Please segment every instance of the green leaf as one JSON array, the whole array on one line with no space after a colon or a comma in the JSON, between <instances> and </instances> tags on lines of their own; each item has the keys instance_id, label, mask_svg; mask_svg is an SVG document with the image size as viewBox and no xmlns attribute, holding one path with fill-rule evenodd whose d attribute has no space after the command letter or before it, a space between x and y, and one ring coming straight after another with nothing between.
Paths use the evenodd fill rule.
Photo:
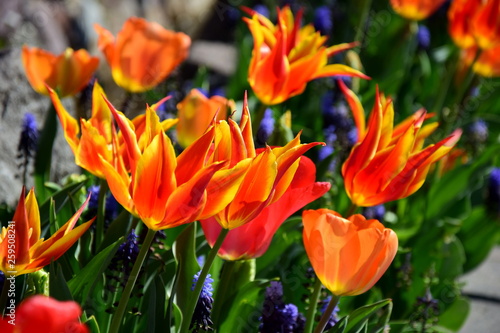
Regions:
<instances>
[{"instance_id":1,"label":"green leaf","mask_svg":"<svg viewBox=\"0 0 500 333\"><path fill-rule=\"evenodd\" d=\"M82 322L87 325L90 330L90 332L95 333L100 333L100 330L99 325L96 318L92 314L86 321Z\"/></svg>"},{"instance_id":2,"label":"green leaf","mask_svg":"<svg viewBox=\"0 0 500 333\"><path fill-rule=\"evenodd\" d=\"M344 316L329 330L326 332L331 333L343 333L345 330L347 326L349 318L349 316Z\"/></svg>"},{"instance_id":3,"label":"green leaf","mask_svg":"<svg viewBox=\"0 0 500 333\"><path fill-rule=\"evenodd\" d=\"M462 297L458 297L439 317L438 321L438 325L448 329L456 333L464 323L468 316L470 309L470 303L466 298Z\"/></svg>"},{"instance_id":4,"label":"green leaf","mask_svg":"<svg viewBox=\"0 0 500 333\"><path fill-rule=\"evenodd\" d=\"M160 275L156 275L153 281L147 290L145 297L146 302L145 303L147 307L145 309L149 315L149 319L147 321L147 332L156 332L161 333L165 332L165 327L167 327L166 309L166 305L168 301L166 294L166 288Z\"/></svg>"},{"instance_id":5,"label":"green leaf","mask_svg":"<svg viewBox=\"0 0 500 333\"><path fill-rule=\"evenodd\" d=\"M262 304L264 297L264 289L269 284L269 280L256 280L248 283L237 292L232 303L233 305L230 309L225 321L221 323L219 332L238 332L242 333L249 332L254 332L259 325L262 311Z\"/></svg>"},{"instance_id":6,"label":"green leaf","mask_svg":"<svg viewBox=\"0 0 500 333\"><path fill-rule=\"evenodd\" d=\"M78 274L68 282L68 286L76 300L82 305L86 302L89 295L94 288L98 280L102 278L102 274L108 266L111 260L115 254L119 246L123 241L123 237L122 237L97 254Z\"/></svg>"},{"instance_id":7,"label":"green leaf","mask_svg":"<svg viewBox=\"0 0 500 333\"><path fill-rule=\"evenodd\" d=\"M49 181L52 155L53 144L57 133L58 122L55 109L52 103L51 103L46 115L45 121L38 140L37 149L35 156L34 167L34 172L33 174L36 192L38 198L42 203L48 196L48 192L45 187L45 182Z\"/></svg>"},{"instance_id":8,"label":"green leaf","mask_svg":"<svg viewBox=\"0 0 500 333\"><path fill-rule=\"evenodd\" d=\"M238 291L249 282L254 280L255 274L255 259L249 259L251 260L230 261L226 261L222 269L219 283L214 296L214 302L211 317L215 327L217 328L220 322L223 322L233 306L233 300Z\"/></svg>"},{"instance_id":9,"label":"green leaf","mask_svg":"<svg viewBox=\"0 0 500 333\"><path fill-rule=\"evenodd\" d=\"M192 293L191 289L194 275L201 269L197 261L195 248L196 244L196 223L190 223L177 238L173 246L174 256L177 262L177 268L176 279L174 287L174 291L175 297L174 301L183 314L184 312Z\"/></svg>"},{"instance_id":10,"label":"green leaf","mask_svg":"<svg viewBox=\"0 0 500 333\"><path fill-rule=\"evenodd\" d=\"M106 233L100 247L98 251L100 251L104 248L108 246L124 235L128 235L132 226L132 218L131 214L127 211L123 210L118 216L115 220L113 220L107 229Z\"/></svg>"},{"instance_id":11,"label":"green leaf","mask_svg":"<svg viewBox=\"0 0 500 333\"><path fill-rule=\"evenodd\" d=\"M500 144L496 144L491 146L487 149L475 160L472 163L460 166L443 175L441 179L433 184L428 199L427 219L443 215L447 210L459 197L463 196L465 192L470 191L480 183L479 178L487 171L487 166L494 157L500 153Z\"/></svg>"},{"instance_id":12,"label":"green leaf","mask_svg":"<svg viewBox=\"0 0 500 333\"><path fill-rule=\"evenodd\" d=\"M40 220L42 226L48 223L50 219L51 209L51 203L53 199L56 214L58 212L67 204L71 197L75 195L81 188L86 180L84 178L81 182L72 183L64 187L59 191L55 193L41 204L39 209L40 211Z\"/></svg>"},{"instance_id":13,"label":"green leaf","mask_svg":"<svg viewBox=\"0 0 500 333\"><path fill-rule=\"evenodd\" d=\"M54 298L60 301L74 300L72 294L64 277L61 266L60 264L55 264L53 261L50 265L49 290L49 295Z\"/></svg>"},{"instance_id":14,"label":"green leaf","mask_svg":"<svg viewBox=\"0 0 500 333\"><path fill-rule=\"evenodd\" d=\"M349 316L349 321L346 327L348 333L355 332L360 332L365 324L368 320L370 316L383 307L393 303L391 299L386 299L375 303L361 307L353 311Z\"/></svg>"}]
</instances>

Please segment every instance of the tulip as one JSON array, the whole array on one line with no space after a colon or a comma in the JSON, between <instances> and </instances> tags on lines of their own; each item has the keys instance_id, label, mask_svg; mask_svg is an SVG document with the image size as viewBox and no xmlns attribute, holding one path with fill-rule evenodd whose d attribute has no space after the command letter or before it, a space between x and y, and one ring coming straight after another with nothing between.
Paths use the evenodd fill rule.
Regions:
<instances>
[{"instance_id":1,"label":"tulip","mask_svg":"<svg viewBox=\"0 0 500 333\"><path fill-rule=\"evenodd\" d=\"M348 66L339 64L328 64L328 58L342 51L354 47L357 43L346 43L329 47L323 46L328 37L322 35L314 29L313 25L301 26L302 11L294 20L291 8L287 6L278 11L278 22L275 26L264 16L248 8L243 8L253 17L244 19L254 37L254 45L248 75L248 81L254 92L262 103L269 105L278 104L294 96L301 94L305 89L308 82L318 78L340 75L353 76L368 79L366 75Z\"/></svg>"},{"instance_id":2,"label":"tulip","mask_svg":"<svg viewBox=\"0 0 500 333\"><path fill-rule=\"evenodd\" d=\"M499 55L500 50L500 46L498 46L493 48L481 51L476 60L475 58L478 51L476 47L469 48L462 51L461 58L462 62L465 67L459 69L460 71L459 75L463 76L466 72L467 68L472 65L472 70L477 74L484 77L500 77L500 59Z\"/></svg>"},{"instance_id":3,"label":"tulip","mask_svg":"<svg viewBox=\"0 0 500 333\"><path fill-rule=\"evenodd\" d=\"M339 85L352 109L359 135L358 140L342 167L345 189L353 204L360 206L373 206L407 197L417 191L423 184L430 167L449 152L460 138L461 130L456 130L448 137L435 144L423 148L424 140L437 129L438 123L432 123L422 127L423 121L433 115L427 115L425 110L420 110L406 119L397 126L393 127L394 110L392 102L377 91L375 98L375 103L367 127L365 128L364 110L354 93L339 80Z\"/></svg>"},{"instance_id":4,"label":"tulip","mask_svg":"<svg viewBox=\"0 0 500 333\"><path fill-rule=\"evenodd\" d=\"M178 143L183 147L186 147L192 143L204 133L210 125L215 115L217 120L222 120L226 119L228 111L231 111L235 109L234 101L225 98L221 96L214 96L207 98L203 93L196 89L192 89L190 93L177 105L179 122L176 127Z\"/></svg>"},{"instance_id":5,"label":"tulip","mask_svg":"<svg viewBox=\"0 0 500 333\"><path fill-rule=\"evenodd\" d=\"M303 239L306 252L315 272L322 284L336 296L352 296L362 294L371 288L385 272L396 255L398 244L398 240L394 231L384 227L378 220L366 220L362 215L357 214L345 219L336 212L327 209L305 210L302 215L304 227Z\"/></svg>"},{"instance_id":6,"label":"tulip","mask_svg":"<svg viewBox=\"0 0 500 333\"><path fill-rule=\"evenodd\" d=\"M214 131L214 146L208 158L210 163L228 161L227 165L214 175L207 189L209 198L206 206L210 211L220 213L209 215L205 211L199 219L205 219L213 215L222 228L230 230L243 225L256 218L264 208L279 200L289 187L299 164L299 157L315 145L325 144L317 142L306 144L300 144L300 134L283 147L267 147L261 151L257 152L254 146L248 103L245 96L242 115L239 125L231 119L227 121L220 121L211 127ZM224 191L219 190L224 187Z\"/></svg>"},{"instance_id":7,"label":"tulip","mask_svg":"<svg viewBox=\"0 0 500 333\"><path fill-rule=\"evenodd\" d=\"M193 150L186 149L180 156L176 157L173 145L162 129L158 116L151 108L147 108L146 115L146 124L142 136L137 138L135 125L121 113L115 109L111 103L107 103L121 131L124 144L124 153L127 157L130 168L130 173L122 166L117 167L100 156L103 173L108 183L110 190L117 201L132 214L139 217L151 230L159 230L173 227L196 220L204 208L207 198L206 188L214 173L223 166L224 162L211 164L207 166L193 167L192 162L200 159L204 159L211 146L211 142L203 142Z\"/></svg>"},{"instance_id":8,"label":"tulip","mask_svg":"<svg viewBox=\"0 0 500 333\"><path fill-rule=\"evenodd\" d=\"M485 1L477 0L456 0L451 3L448 13L449 25L449 32L453 40L460 48L465 49L475 46L485 50L500 46L500 0L489 0Z\"/></svg>"},{"instance_id":9,"label":"tulip","mask_svg":"<svg viewBox=\"0 0 500 333\"><path fill-rule=\"evenodd\" d=\"M94 219L82 224L75 228L77 222L90 197L85 202L79 210L54 234L46 240L40 237L41 233L40 216L38 205L32 188L25 199L24 187L13 218L7 228L3 227L0 237L0 270L11 275L18 275L30 273L37 271L63 255L83 234L90 226Z\"/></svg>"},{"instance_id":10,"label":"tulip","mask_svg":"<svg viewBox=\"0 0 500 333\"><path fill-rule=\"evenodd\" d=\"M72 117L62 104L58 96L53 90L49 88L49 93L55 108L63 129L65 138L75 156L75 163L99 178L104 178L103 168L101 162L101 157L113 165L119 165L123 159L124 166L127 170L127 158L119 155L123 155L123 138L121 134L114 135L114 129L111 112L105 100L106 97L103 90L99 84L95 82L92 95L92 114L89 120L80 119L80 127L78 121ZM145 115L139 115L131 121L136 129L136 136L140 138L144 129L146 120ZM161 123L163 130L167 130L177 122L177 119L167 119ZM155 110L162 101L150 107ZM115 144L112 143L116 140Z\"/></svg>"},{"instance_id":11,"label":"tulip","mask_svg":"<svg viewBox=\"0 0 500 333\"><path fill-rule=\"evenodd\" d=\"M435 12L446 0L391 0L390 3L395 12L400 15L407 19L417 21L425 19Z\"/></svg>"},{"instance_id":12,"label":"tulip","mask_svg":"<svg viewBox=\"0 0 500 333\"><path fill-rule=\"evenodd\" d=\"M191 40L189 36L164 29L161 25L141 18L131 17L125 23L116 38L107 30L96 24L94 26L98 36L98 46L104 55L111 68L113 79L117 85L130 92L141 92L146 91L154 87L164 80L177 66L187 58Z\"/></svg>"},{"instance_id":13,"label":"tulip","mask_svg":"<svg viewBox=\"0 0 500 333\"><path fill-rule=\"evenodd\" d=\"M12 319L7 315L0 320L0 332L7 333L52 332L61 332L84 333L90 332L87 326L79 321L82 311L78 303L71 301L59 301L53 298L41 295L35 295L24 300L15 311L15 324L9 323Z\"/></svg>"},{"instance_id":14,"label":"tulip","mask_svg":"<svg viewBox=\"0 0 500 333\"><path fill-rule=\"evenodd\" d=\"M252 220L246 224L230 231L223 242L218 254L222 258L226 260L243 260L255 258L262 256L267 250L276 231L287 218L307 204L319 198L330 189L330 184L326 182L315 182L316 170L314 163L306 157L302 156L297 170L290 185L282 196L274 203L266 207ZM209 245L213 246L222 228L213 217L206 220L202 220L201 224Z\"/></svg>"},{"instance_id":15,"label":"tulip","mask_svg":"<svg viewBox=\"0 0 500 333\"><path fill-rule=\"evenodd\" d=\"M56 90L61 97L74 95L83 89L89 82L97 68L99 63L99 58L90 56L86 50L73 51L71 48L67 48L65 52L59 55L55 55L39 48L30 48L23 45L22 54L22 62L29 82L35 91L48 96L49 92L46 86Z\"/></svg>"}]
</instances>

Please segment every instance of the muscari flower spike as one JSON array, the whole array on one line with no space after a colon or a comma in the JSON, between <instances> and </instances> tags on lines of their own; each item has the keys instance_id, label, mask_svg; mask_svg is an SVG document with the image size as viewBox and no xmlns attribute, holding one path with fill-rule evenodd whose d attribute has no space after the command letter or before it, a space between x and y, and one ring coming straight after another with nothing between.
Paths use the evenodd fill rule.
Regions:
<instances>
[{"instance_id":1,"label":"muscari flower spike","mask_svg":"<svg viewBox=\"0 0 500 333\"><path fill-rule=\"evenodd\" d=\"M111 271L119 274L112 274L111 279L117 280L123 287L125 284L125 282L130 274L133 266L139 253L138 240L137 242L138 237L135 233L135 229L132 229L128 236L126 241L120 245L117 251L111 261L109 266ZM123 276L120 278L121 274Z\"/></svg>"},{"instance_id":2,"label":"muscari flower spike","mask_svg":"<svg viewBox=\"0 0 500 333\"><path fill-rule=\"evenodd\" d=\"M18 153L17 158L22 159L21 166L23 169L23 184L26 178L27 167L31 158L35 155L37 149L38 139L39 134L35 117L32 113L26 113L23 120L21 133L18 145Z\"/></svg>"},{"instance_id":3,"label":"muscari flower spike","mask_svg":"<svg viewBox=\"0 0 500 333\"><path fill-rule=\"evenodd\" d=\"M379 221L383 221L386 209L385 211L385 206L382 204L378 205L369 207L365 207L363 210L363 215L368 219L375 219Z\"/></svg>"},{"instance_id":4,"label":"muscari flower spike","mask_svg":"<svg viewBox=\"0 0 500 333\"><path fill-rule=\"evenodd\" d=\"M272 110L269 108L267 108L264 113L264 115L257 132L256 142L258 147L264 147L267 142L272 134L274 130L275 126L275 119L274 119Z\"/></svg>"},{"instance_id":5,"label":"muscari flower spike","mask_svg":"<svg viewBox=\"0 0 500 333\"><path fill-rule=\"evenodd\" d=\"M190 328L194 328L195 332L201 329L205 331L212 330L213 323L210 317L212 309L213 303L213 288L212 284L214 281L209 273L206 278L197 303L194 311L191 323ZM193 291L199 278L200 272L196 273L193 279L193 283L191 289Z\"/></svg>"},{"instance_id":6,"label":"muscari flower spike","mask_svg":"<svg viewBox=\"0 0 500 333\"><path fill-rule=\"evenodd\" d=\"M332 13L331 9L327 6L324 5L319 7L315 9L314 14L314 18L313 22L314 24L314 28L318 31L323 35L329 35L332 31L333 28Z\"/></svg>"},{"instance_id":7,"label":"muscari flower spike","mask_svg":"<svg viewBox=\"0 0 500 333\"><path fill-rule=\"evenodd\" d=\"M490 209L500 215L500 168L494 168L490 173L488 180L486 200L486 204Z\"/></svg>"},{"instance_id":8,"label":"muscari flower spike","mask_svg":"<svg viewBox=\"0 0 500 333\"><path fill-rule=\"evenodd\" d=\"M273 333L277 332L284 333L288 333L301 332L300 327L304 326L304 316L298 312L298 308L293 303L285 304L283 300L283 289L281 283L278 281L271 281L270 286L266 288L266 292L263 311L259 328L259 333Z\"/></svg>"},{"instance_id":9,"label":"muscari flower spike","mask_svg":"<svg viewBox=\"0 0 500 333\"><path fill-rule=\"evenodd\" d=\"M430 47L431 37L429 29L424 25L419 23L417 33L418 48L421 50L426 50Z\"/></svg>"}]
</instances>

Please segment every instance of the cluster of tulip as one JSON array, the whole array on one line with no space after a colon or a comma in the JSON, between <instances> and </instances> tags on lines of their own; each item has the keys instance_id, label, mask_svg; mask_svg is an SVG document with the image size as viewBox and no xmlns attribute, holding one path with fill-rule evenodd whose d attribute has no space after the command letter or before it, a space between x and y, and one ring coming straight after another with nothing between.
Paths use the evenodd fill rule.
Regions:
<instances>
[{"instance_id":1,"label":"cluster of tulip","mask_svg":"<svg viewBox=\"0 0 500 333\"><path fill-rule=\"evenodd\" d=\"M3 227L0 239L0 271L18 276L30 274L50 265L51 279L62 278L51 266L60 258L77 260L64 254L81 239L78 252L95 256L70 279L69 286L73 296L98 285L115 252L132 229L145 231L140 250L135 251L133 267L121 293L113 294L118 307L110 314L86 313L88 299L82 297L83 321L93 329L115 333L136 321L127 311L145 263L155 256L176 263L173 281L163 281L164 292L150 291L165 299L147 301L162 303L163 315L159 320L186 332L198 326L205 330L213 324L221 331L235 331L221 310L237 300L223 284L222 279L233 286L238 276L233 262L249 262L264 255L278 229L293 214L331 191L332 183L317 181L316 165L305 153L323 142L301 143L301 132L283 145L274 145L271 139L263 148L256 148L254 133L259 124L252 123L249 103L245 93L240 114L236 115L236 102L221 96L207 97L201 90L193 89L177 105L177 117L162 120L158 114L170 97L145 108L145 112L132 119L113 105L98 82L92 82L91 117L75 119L63 104L61 98L75 95L88 86L99 64L99 59L82 50L67 49L62 55L24 46L22 60L29 83L39 93L49 96L77 165L87 171L90 182L101 181L97 217L78 225L78 221L89 201L97 199L89 196L72 217L60 228L44 223L36 197L41 189L39 184L25 196L24 187L12 221L16 224ZM277 23L257 11L246 7L244 20L253 38L252 56L248 68L248 83L262 108L281 104L304 93L309 83L315 79L336 76L339 91L350 108L357 135L341 167L343 187L351 206L307 209L302 212L303 246L317 279L307 310L304 332L322 332L341 297L363 294L375 285L390 266L398 251L398 238L395 232L367 215L355 214L359 207L372 207L406 198L419 190L438 160L450 158L447 171L455 160L448 156L463 134L460 128L433 144L423 144L440 127L437 122L423 123L435 115L420 109L395 125L394 102L376 88L373 107L367 120L359 95L340 78L371 79L359 70L346 65L329 63L329 58L358 46L358 41L326 47L327 38L311 24L302 26L302 9L295 14L289 6L277 10ZM159 25L140 18L129 18L116 37L97 24L98 45L109 65L114 82L129 93L140 93L156 88L187 58L191 40L186 34L166 30ZM465 52L466 64L482 76L496 75L500 63L496 55L500 42L498 14L500 1L455 1L449 11L450 35ZM78 322L81 312L75 303L65 304L64 315L53 317L60 305L50 298L32 296L18 307L18 332L29 332L49 318L54 332L67 324L80 333L88 331L88 327ZM226 262L216 292L214 307L214 323L206 319L203 324L195 324L201 298L212 296L206 289L209 273L218 274L217 260ZM424 20L445 1L391 1L395 11L412 20ZM195 220L200 222L205 238L201 243L211 246L192 287L182 279L198 271L198 265L190 262L203 251L196 247ZM131 219L117 218L110 227L104 225L105 193L107 189ZM164 231L176 238L170 254L150 252L158 235ZM334 295L317 323L316 308L322 285ZM0 323L2 330L15 332L7 316ZM161 288L155 279L146 279L146 288ZM377 304L362 314L366 316L380 309ZM134 249L137 245L134 235L126 244ZM7 298L5 285L0 301L2 308ZM15 242L11 243L8 236L15 228ZM347 322L340 321L336 327L345 329ZM42 238L49 230L54 233L47 239ZM254 281L249 272L244 282ZM253 118L265 122L258 112ZM84 244L85 232L92 234ZM155 273L159 275L165 268L159 267ZM50 224L56 219L51 212Z\"/></svg>"}]
</instances>

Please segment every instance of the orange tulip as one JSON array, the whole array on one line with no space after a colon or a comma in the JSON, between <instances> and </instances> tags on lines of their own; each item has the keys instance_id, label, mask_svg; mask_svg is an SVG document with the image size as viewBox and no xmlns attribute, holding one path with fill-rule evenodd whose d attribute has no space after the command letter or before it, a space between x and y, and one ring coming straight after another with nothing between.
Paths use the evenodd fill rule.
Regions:
<instances>
[{"instance_id":1,"label":"orange tulip","mask_svg":"<svg viewBox=\"0 0 500 333\"><path fill-rule=\"evenodd\" d=\"M25 191L23 187L19 202L12 221L7 228L3 227L0 237L0 270L11 275L20 275L34 272L39 270L64 254L85 232L90 226L94 219L91 220L75 228L77 222L90 197L85 202L79 210L56 233L46 240L41 238L40 213L33 189L32 188L25 199Z\"/></svg>"},{"instance_id":2,"label":"orange tulip","mask_svg":"<svg viewBox=\"0 0 500 333\"><path fill-rule=\"evenodd\" d=\"M290 185L282 196L274 203L266 207L252 220L246 224L230 231L224 240L218 254L222 258L226 260L243 260L260 257L266 252L276 231L287 218L307 204L317 199L327 192L330 188L330 183L324 182L315 182L316 174L316 169L314 163L303 155L300 159L299 166ZM215 218L200 221L209 245L213 246L217 239L222 228L217 222Z\"/></svg>"},{"instance_id":3,"label":"orange tulip","mask_svg":"<svg viewBox=\"0 0 500 333\"><path fill-rule=\"evenodd\" d=\"M228 161L228 165L216 173L207 188L209 198L206 207L210 212L220 212L215 215L204 212L199 219L204 219L213 216L224 229L233 229L249 222L258 216L264 208L279 200L288 188L299 165L299 157L312 147L323 143L316 142L307 144L301 144L299 135L283 147L272 148L268 147L257 153L254 147L250 116L245 96L242 115L239 125L231 119L227 121L220 121L210 128L214 130L214 147L208 158L208 162ZM207 134L203 136L211 140Z\"/></svg>"},{"instance_id":4,"label":"orange tulip","mask_svg":"<svg viewBox=\"0 0 500 333\"><path fill-rule=\"evenodd\" d=\"M352 296L362 294L371 288L385 272L396 255L398 244L397 236L393 230L384 227L378 220L366 220L364 216L357 214L346 219L336 212L328 209L305 210L302 215L304 224L303 237L306 252L315 272L322 284L336 296Z\"/></svg>"},{"instance_id":5,"label":"orange tulip","mask_svg":"<svg viewBox=\"0 0 500 333\"><path fill-rule=\"evenodd\" d=\"M500 77L500 46L490 49L481 51L481 52L475 61L473 65L472 70L477 74L484 77ZM468 67L472 65L478 51L476 47L473 47L463 50L461 57L464 67L459 70L462 78L467 72Z\"/></svg>"},{"instance_id":6,"label":"orange tulip","mask_svg":"<svg viewBox=\"0 0 500 333\"><path fill-rule=\"evenodd\" d=\"M67 48L65 52L57 56L42 49L23 46L22 53L22 61L28 80L35 91L41 94L48 95L47 85L51 88L58 91L59 95L63 97L76 94L86 86L92 77L99 64L99 59L96 57L91 57L86 50L81 49L75 52L72 48Z\"/></svg>"},{"instance_id":7,"label":"orange tulip","mask_svg":"<svg viewBox=\"0 0 500 333\"><path fill-rule=\"evenodd\" d=\"M367 128L364 127L365 120L364 111L355 94L340 81L338 82L353 112L358 132L358 140L342 167L342 172L346 191L353 203L359 206L373 206L407 197L415 192L422 186L431 165L436 162L448 153L460 138L462 130L457 130L447 138L435 144L430 145L423 149L424 140L438 127L437 122L422 126L423 121L433 115L427 115L425 110L420 110L396 126L393 126L394 111L392 102L377 91L374 105Z\"/></svg>"},{"instance_id":8,"label":"orange tulip","mask_svg":"<svg viewBox=\"0 0 500 333\"><path fill-rule=\"evenodd\" d=\"M110 190L117 201L126 209L133 214L141 218L148 228L155 230L170 228L196 220L204 208L207 198L206 188L214 173L224 166L224 162L211 164L205 167L193 167L193 161L204 159L211 146L211 142L204 142L196 146L196 150L186 149L177 159L172 143L161 127L159 119L154 110L148 107L146 113L146 124L142 136L137 138L135 125L108 102L109 107L122 133L125 148L124 155L128 156L128 162L130 166L130 175L122 164L114 165L100 156L103 174L107 180Z\"/></svg>"},{"instance_id":9,"label":"orange tulip","mask_svg":"<svg viewBox=\"0 0 500 333\"><path fill-rule=\"evenodd\" d=\"M295 21L290 7L286 6L282 10L278 10L278 22L275 27L266 17L248 8L244 8L253 18L244 18L254 38L254 44L248 76L249 83L257 97L265 104L272 105L280 103L303 92L308 82L318 78L339 75L353 76L368 79L366 75L350 67L340 64L328 64L328 58L340 52L353 47L357 43L346 43L329 47L323 46L328 37L320 35L311 24L301 28L302 11L298 14Z\"/></svg>"},{"instance_id":10,"label":"orange tulip","mask_svg":"<svg viewBox=\"0 0 500 333\"><path fill-rule=\"evenodd\" d=\"M0 331L3 333L19 333L42 332L58 332L89 333L88 327L79 321L82 311L80 305L73 301L61 301L42 295L34 295L24 300L15 311L12 318L10 313L5 315L4 318L0 318ZM8 322L14 319L15 325Z\"/></svg>"},{"instance_id":11,"label":"orange tulip","mask_svg":"<svg viewBox=\"0 0 500 333\"><path fill-rule=\"evenodd\" d=\"M177 105L179 122L176 128L178 141L181 146L186 147L192 143L204 133L210 125L217 112L216 120L222 120L226 119L228 111L233 111L235 107L234 101L225 98L221 96L214 96L207 98L203 93L196 89L192 89L190 93Z\"/></svg>"},{"instance_id":12,"label":"orange tulip","mask_svg":"<svg viewBox=\"0 0 500 333\"><path fill-rule=\"evenodd\" d=\"M95 82L92 95L92 114L89 120L80 119L80 127L78 121L71 116L62 104L58 96L53 90L49 88L49 93L61 123L64 132L65 138L74 154L76 164L98 177L104 178L104 174L102 170L101 157L113 165L119 165L118 156L123 155L123 138L121 134L113 136L114 130L111 112L105 100L105 95L103 90L99 84ZM135 118L132 121L136 130L136 136L140 138L144 130L146 120L145 115L140 115ZM177 119L167 119L161 123L163 130L167 130L177 122ZM128 161L126 157L121 156L124 160L124 167L128 170ZM155 110L163 100L151 107ZM112 143L116 140L115 144Z\"/></svg>"},{"instance_id":13,"label":"orange tulip","mask_svg":"<svg viewBox=\"0 0 500 333\"><path fill-rule=\"evenodd\" d=\"M425 19L435 12L446 0L391 0L390 2L392 7L396 13L402 16L407 19L416 21Z\"/></svg>"},{"instance_id":14,"label":"orange tulip","mask_svg":"<svg viewBox=\"0 0 500 333\"><path fill-rule=\"evenodd\" d=\"M116 84L130 92L141 92L151 89L161 82L182 62L187 58L191 40L189 36L164 29L161 25L141 18L131 17L124 24L116 39L109 31L96 24L94 26L99 36L98 45L111 68L113 78Z\"/></svg>"},{"instance_id":15,"label":"orange tulip","mask_svg":"<svg viewBox=\"0 0 500 333\"><path fill-rule=\"evenodd\" d=\"M475 46L485 50L493 48L500 45L500 0L489 0L485 1L477 0L454 0L451 4L448 14L449 24L449 32L455 43L461 48L465 49Z\"/></svg>"}]
</instances>

